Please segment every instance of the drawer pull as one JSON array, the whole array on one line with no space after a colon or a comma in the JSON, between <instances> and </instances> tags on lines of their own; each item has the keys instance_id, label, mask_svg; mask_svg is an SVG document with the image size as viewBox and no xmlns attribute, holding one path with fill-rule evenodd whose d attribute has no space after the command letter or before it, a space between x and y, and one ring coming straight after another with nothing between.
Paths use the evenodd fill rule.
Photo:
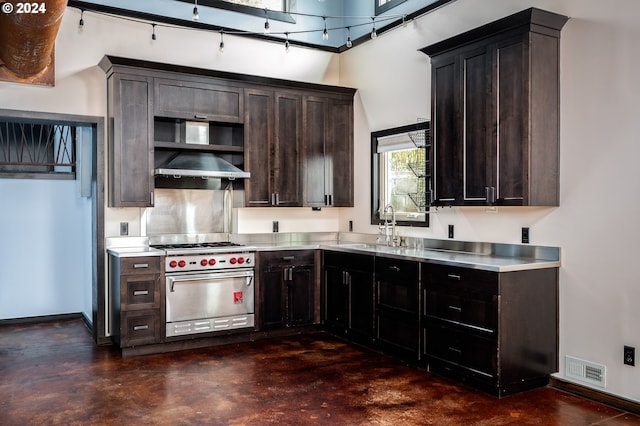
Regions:
<instances>
[{"instance_id":1,"label":"drawer pull","mask_svg":"<svg viewBox=\"0 0 640 426\"><path fill-rule=\"evenodd\" d=\"M138 263L133 265L134 269L147 268L149 267L149 264L147 263Z\"/></svg>"},{"instance_id":2,"label":"drawer pull","mask_svg":"<svg viewBox=\"0 0 640 426\"><path fill-rule=\"evenodd\" d=\"M281 260L286 261L291 261L295 259L295 256L285 256L281 258L283 259Z\"/></svg>"},{"instance_id":3,"label":"drawer pull","mask_svg":"<svg viewBox=\"0 0 640 426\"><path fill-rule=\"evenodd\" d=\"M149 329L149 325L141 325L137 326L134 326L133 329L134 331L138 331L145 330Z\"/></svg>"},{"instance_id":4,"label":"drawer pull","mask_svg":"<svg viewBox=\"0 0 640 426\"><path fill-rule=\"evenodd\" d=\"M133 294L135 296L148 295L149 293L149 291L147 290L137 290L139 291L134 291Z\"/></svg>"},{"instance_id":5,"label":"drawer pull","mask_svg":"<svg viewBox=\"0 0 640 426\"><path fill-rule=\"evenodd\" d=\"M399 267L394 265L395 266L389 266L388 269L395 272L399 272L400 270L400 268Z\"/></svg>"},{"instance_id":6,"label":"drawer pull","mask_svg":"<svg viewBox=\"0 0 640 426\"><path fill-rule=\"evenodd\" d=\"M448 308L449 309L457 312L461 312L462 310L462 308L461 307L449 305Z\"/></svg>"},{"instance_id":7,"label":"drawer pull","mask_svg":"<svg viewBox=\"0 0 640 426\"><path fill-rule=\"evenodd\" d=\"M458 354L459 355L463 354L462 353L462 350L456 348L450 347L448 347L449 350Z\"/></svg>"},{"instance_id":8,"label":"drawer pull","mask_svg":"<svg viewBox=\"0 0 640 426\"><path fill-rule=\"evenodd\" d=\"M452 279L450 280L455 280L459 281L461 280L461 276L457 274L453 274L449 273L451 274L447 274L447 278Z\"/></svg>"},{"instance_id":9,"label":"drawer pull","mask_svg":"<svg viewBox=\"0 0 640 426\"><path fill-rule=\"evenodd\" d=\"M194 119L205 120L209 119L207 115L198 114L194 114Z\"/></svg>"}]
</instances>

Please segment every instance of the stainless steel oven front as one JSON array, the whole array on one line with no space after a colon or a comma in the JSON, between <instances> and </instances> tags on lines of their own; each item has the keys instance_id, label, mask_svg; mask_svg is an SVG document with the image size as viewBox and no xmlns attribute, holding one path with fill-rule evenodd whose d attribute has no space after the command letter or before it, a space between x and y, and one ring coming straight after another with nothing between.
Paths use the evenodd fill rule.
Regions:
<instances>
[{"instance_id":1,"label":"stainless steel oven front","mask_svg":"<svg viewBox=\"0 0 640 426\"><path fill-rule=\"evenodd\" d=\"M166 256L166 337L171 337L228 330L249 329L254 327L254 253L218 253L206 255L200 254Z\"/></svg>"}]
</instances>

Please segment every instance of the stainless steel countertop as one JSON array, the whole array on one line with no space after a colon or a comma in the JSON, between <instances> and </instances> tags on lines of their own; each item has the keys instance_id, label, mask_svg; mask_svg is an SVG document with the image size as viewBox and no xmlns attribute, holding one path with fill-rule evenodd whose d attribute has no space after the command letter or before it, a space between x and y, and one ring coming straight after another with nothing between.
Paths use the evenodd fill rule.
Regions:
<instances>
[{"instance_id":1,"label":"stainless steel countertop","mask_svg":"<svg viewBox=\"0 0 640 426\"><path fill-rule=\"evenodd\" d=\"M320 246L321 249L344 252L372 254L376 256L396 258L406 260L411 260L429 263L498 272L506 272L550 268L560 267L560 261L530 258L497 256L488 254L461 252L447 250L400 247L391 247L367 244L352 244L324 245Z\"/></svg>"},{"instance_id":2,"label":"stainless steel countertop","mask_svg":"<svg viewBox=\"0 0 640 426\"><path fill-rule=\"evenodd\" d=\"M393 258L497 272L506 272L560 267L560 249L556 247L478 242L468 242L452 240L437 240L417 238L406 238L404 247L392 247L376 244L376 235L353 233L293 233L289 234L273 233L237 236L233 239L256 247L257 251L265 251L307 249L320 249L353 253L360 253Z\"/></svg>"},{"instance_id":3,"label":"stainless steel countertop","mask_svg":"<svg viewBox=\"0 0 640 426\"><path fill-rule=\"evenodd\" d=\"M258 252L265 251L319 249L352 253L357 253L437 264L498 272L506 272L561 267L560 249L556 247L453 241L408 238L405 242L408 246L392 247L376 244L375 235L351 233L272 233L270 234L234 235L230 238L235 242L255 247ZM107 253L120 257L162 256L164 251L149 247L147 237L130 238L107 238Z\"/></svg>"},{"instance_id":4,"label":"stainless steel countertop","mask_svg":"<svg viewBox=\"0 0 640 426\"><path fill-rule=\"evenodd\" d=\"M124 247L120 248L111 248L107 249L108 253L114 256L122 258L127 257L134 257L157 256L162 256L165 254L165 250L160 250L150 247Z\"/></svg>"}]
</instances>

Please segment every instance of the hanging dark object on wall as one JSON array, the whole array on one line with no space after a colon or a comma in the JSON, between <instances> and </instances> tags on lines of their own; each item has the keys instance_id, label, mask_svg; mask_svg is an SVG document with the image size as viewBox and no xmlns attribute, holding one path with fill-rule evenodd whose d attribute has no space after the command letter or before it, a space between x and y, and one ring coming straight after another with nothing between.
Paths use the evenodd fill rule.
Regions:
<instances>
[{"instance_id":1,"label":"hanging dark object on wall","mask_svg":"<svg viewBox=\"0 0 640 426\"><path fill-rule=\"evenodd\" d=\"M0 15L0 80L32 84L48 85L53 86L55 82L54 65L54 49L55 41L67 4L67 0L50 0L41 2L25 3L13 3L0 1L1 10Z\"/></svg>"}]
</instances>

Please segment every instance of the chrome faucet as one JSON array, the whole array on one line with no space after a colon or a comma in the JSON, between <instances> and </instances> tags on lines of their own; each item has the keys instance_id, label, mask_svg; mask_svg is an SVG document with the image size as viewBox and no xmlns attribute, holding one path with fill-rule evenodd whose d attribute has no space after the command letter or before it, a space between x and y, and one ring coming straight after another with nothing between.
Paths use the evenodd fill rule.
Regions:
<instances>
[{"instance_id":1,"label":"chrome faucet","mask_svg":"<svg viewBox=\"0 0 640 426\"><path fill-rule=\"evenodd\" d=\"M385 241L387 246L396 247L398 244L399 239L397 233L395 212L392 204L387 204L384 208L383 212L385 216L384 228L385 232ZM388 218L388 213L390 209L392 217L391 223L389 223Z\"/></svg>"}]
</instances>

